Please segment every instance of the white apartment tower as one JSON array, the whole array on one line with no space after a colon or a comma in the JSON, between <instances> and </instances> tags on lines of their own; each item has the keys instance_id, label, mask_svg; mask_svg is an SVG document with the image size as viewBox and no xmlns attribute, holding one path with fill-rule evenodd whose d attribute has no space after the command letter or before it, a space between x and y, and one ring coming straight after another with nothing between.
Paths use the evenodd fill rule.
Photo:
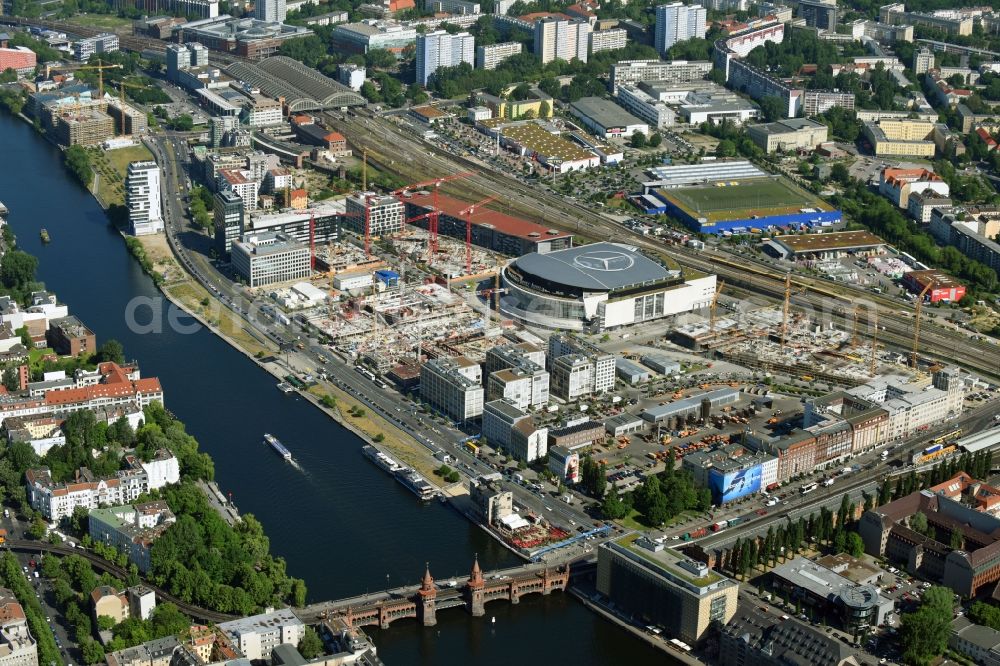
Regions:
<instances>
[{"instance_id":1,"label":"white apartment tower","mask_svg":"<svg viewBox=\"0 0 1000 666\"><path fill-rule=\"evenodd\" d=\"M284 23L287 13L285 0L256 0L254 8L254 18L263 21L275 23Z\"/></svg>"},{"instance_id":2,"label":"white apartment tower","mask_svg":"<svg viewBox=\"0 0 1000 666\"><path fill-rule=\"evenodd\" d=\"M700 5L685 5L680 2L675 2L670 4L658 6L656 10L654 47L661 55L665 55L671 46L678 42L694 38L704 38L706 33L706 9Z\"/></svg>"},{"instance_id":3,"label":"white apartment tower","mask_svg":"<svg viewBox=\"0 0 1000 666\"><path fill-rule=\"evenodd\" d=\"M544 64L558 58L568 61L575 59L581 62L587 62L591 29L590 23L580 20L569 20L552 17L546 17L534 23L534 53Z\"/></svg>"},{"instance_id":4,"label":"white apartment tower","mask_svg":"<svg viewBox=\"0 0 1000 666\"><path fill-rule=\"evenodd\" d=\"M126 205L128 209L131 233L136 236L157 233L164 230L164 223L162 213L159 169L155 161L142 161L129 163L126 178Z\"/></svg>"},{"instance_id":5,"label":"white apartment tower","mask_svg":"<svg viewBox=\"0 0 1000 666\"><path fill-rule=\"evenodd\" d=\"M475 40L473 36L466 32L451 34L443 30L439 30L426 34L418 34L416 40L416 83L426 86L430 78L439 68L456 66L464 62L474 66L475 58Z\"/></svg>"}]
</instances>

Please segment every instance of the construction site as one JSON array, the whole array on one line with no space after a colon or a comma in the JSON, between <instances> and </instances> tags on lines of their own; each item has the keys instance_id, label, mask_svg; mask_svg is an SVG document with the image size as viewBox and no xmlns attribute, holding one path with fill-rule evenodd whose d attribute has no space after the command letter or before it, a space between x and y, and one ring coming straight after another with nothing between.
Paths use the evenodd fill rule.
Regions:
<instances>
[{"instance_id":1,"label":"construction site","mask_svg":"<svg viewBox=\"0 0 1000 666\"><path fill-rule=\"evenodd\" d=\"M757 308L745 307L746 303L735 301L729 306L736 314L732 317L717 317L717 311L724 282L720 282L710 309L708 320L684 324L673 329L672 339L675 343L692 350L712 353L716 357L746 368L784 374L807 381L818 380L841 386L856 386L889 369L898 374L904 365L915 372L918 366L920 326L923 299L929 288L925 287L916 300L911 354L907 355L888 350L879 341L878 312L858 309L840 312L849 323L839 327L831 321L821 322L804 312L792 310L791 301L793 292L790 276L786 280L785 298L783 305Z\"/></svg>"}]
</instances>

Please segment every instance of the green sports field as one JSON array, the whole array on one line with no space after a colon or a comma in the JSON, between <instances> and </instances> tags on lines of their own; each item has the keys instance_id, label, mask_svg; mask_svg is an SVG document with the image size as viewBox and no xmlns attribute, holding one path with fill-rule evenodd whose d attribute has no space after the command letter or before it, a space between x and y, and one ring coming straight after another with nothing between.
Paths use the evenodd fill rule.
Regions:
<instances>
[{"instance_id":1,"label":"green sports field","mask_svg":"<svg viewBox=\"0 0 1000 666\"><path fill-rule=\"evenodd\" d=\"M782 179L763 178L750 180L729 181L701 186L664 190L659 192L695 217L703 217L710 221L750 218L755 215L761 217L793 213L803 208L817 208L823 210L831 210L828 206L811 194Z\"/></svg>"}]
</instances>

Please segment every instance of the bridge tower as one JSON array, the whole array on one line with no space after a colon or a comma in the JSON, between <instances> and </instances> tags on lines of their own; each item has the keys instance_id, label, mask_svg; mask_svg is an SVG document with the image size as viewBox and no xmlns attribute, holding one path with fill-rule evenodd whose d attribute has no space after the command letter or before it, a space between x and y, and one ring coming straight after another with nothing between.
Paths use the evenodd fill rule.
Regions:
<instances>
[{"instance_id":1,"label":"bridge tower","mask_svg":"<svg viewBox=\"0 0 1000 666\"><path fill-rule=\"evenodd\" d=\"M436 588L434 584L434 580L429 572L429 564L425 567L425 572L419 591L418 589L417 610L418 616L424 626L432 626L436 625Z\"/></svg>"},{"instance_id":2,"label":"bridge tower","mask_svg":"<svg viewBox=\"0 0 1000 666\"><path fill-rule=\"evenodd\" d=\"M467 584L468 595L468 607L471 615L476 617L485 615L485 581L480 567L478 561L478 555L476 555L470 577Z\"/></svg>"}]
</instances>

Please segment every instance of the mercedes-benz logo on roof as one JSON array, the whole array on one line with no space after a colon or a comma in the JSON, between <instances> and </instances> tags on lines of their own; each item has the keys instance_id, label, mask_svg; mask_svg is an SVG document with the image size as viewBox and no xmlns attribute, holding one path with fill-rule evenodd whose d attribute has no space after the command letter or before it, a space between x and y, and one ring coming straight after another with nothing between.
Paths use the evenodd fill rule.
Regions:
<instances>
[{"instance_id":1,"label":"mercedes-benz logo on roof","mask_svg":"<svg viewBox=\"0 0 1000 666\"><path fill-rule=\"evenodd\" d=\"M616 251L601 251L598 250L584 253L574 258L574 263L581 268L593 271L620 271L627 270L634 265L634 259L630 256L622 252Z\"/></svg>"}]
</instances>

